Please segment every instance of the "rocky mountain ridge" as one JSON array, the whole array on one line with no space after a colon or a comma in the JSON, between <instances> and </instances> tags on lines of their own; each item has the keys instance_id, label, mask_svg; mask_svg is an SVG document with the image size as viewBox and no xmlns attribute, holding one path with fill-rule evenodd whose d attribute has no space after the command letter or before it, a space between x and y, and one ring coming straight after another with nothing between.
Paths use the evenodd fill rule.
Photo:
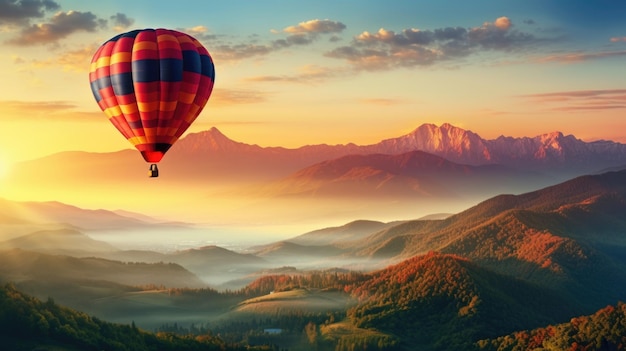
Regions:
<instances>
[{"instance_id":1,"label":"rocky mountain ridge","mask_svg":"<svg viewBox=\"0 0 626 351\"><path fill-rule=\"evenodd\" d=\"M548 168L570 171L590 171L617 165L626 164L626 145L610 141L585 142L572 135L566 135L557 131L532 137L513 137L501 136L495 139L484 139L474 132L445 123L440 126L432 124L423 124L408 134L393 138L385 139L377 143L368 145L345 144L333 145L308 145L293 149L278 147L263 147L233 141L220 132L216 127L207 131L187 135L172 149L172 153L201 153L206 155L223 153L236 154L252 154L270 156L277 158L291 158L303 161L301 166L350 154L398 154L418 150L433 154L454 162L471 165L500 164L518 168L541 170Z\"/></svg>"}]
</instances>

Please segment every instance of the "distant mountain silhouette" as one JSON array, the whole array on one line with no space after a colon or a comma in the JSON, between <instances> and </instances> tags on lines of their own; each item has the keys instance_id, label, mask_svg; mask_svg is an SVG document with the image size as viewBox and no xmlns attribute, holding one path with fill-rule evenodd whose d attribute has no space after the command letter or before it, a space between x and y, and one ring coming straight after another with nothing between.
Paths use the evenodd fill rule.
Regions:
<instances>
[{"instance_id":1,"label":"distant mountain silhouette","mask_svg":"<svg viewBox=\"0 0 626 351\"><path fill-rule=\"evenodd\" d=\"M56 254L64 253L77 255L84 254L104 253L116 251L118 249L104 242L92 239L77 230L69 229L58 229L56 230L47 230L39 231L5 241L0 241L0 250L19 248L25 250Z\"/></svg>"},{"instance_id":2,"label":"distant mountain silhouette","mask_svg":"<svg viewBox=\"0 0 626 351\"><path fill-rule=\"evenodd\" d=\"M359 198L374 197L378 199L388 197L399 198L408 197L416 199L423 198L442 198L469 197L489 193L517 192L533 183L540 183L544 179L536 174L512 169L504 166L496 165L473 166L451 162L441 157L421 151L412 151L400 154L382 154L350 155L322 162L303 169L281 180L259 189L267 196L337 196ZM252 189L246 192L253 193Z\"/></svg>"},{"instance_id":3,"label":"distant mountain silhouette","mask_svg":"<svg viewBox=\"0 0 626 351\"><path fill-rule=\"evenodd\" d=\"M348 155L385 154L393 155L416 151L422 151L442 157L452 162L471 165L499 164L519 169L532 170L567 175L589 173L597 170L626 164L626 145L609 141L585 142L570 135L554 132L532 137L515 138L502 136L492 140L483 139L477 134L446 123L440 126L423 124L410 133L368 145L345 144L333 145L308 145L292 149L281 147L264 147L231 140L216 128L201 132L188 134L174 145L162 163L172 177L190 179L221 179L262 181L283 177L300 169L320 162ZM105 179L128 182L131 174L146 167L132 149L109 153L64 152L16 165L13 175L17 178L46 174L46 179L61 181L60 174L70 174L86 177L82 180ZM61 163L64 167L55 167Z\"/></svg>"},{"instance_id":4,"label":"distant mountain silhouette","mask_svg":"<svg viewBox=\"0 0 626 351\"><path fill-rule=\"evenodd\" d=\"M302 245L317 245L315 246L333 244L339 246L345 242L349 243L353 241L362 239L385 228L397 225L397 222L385 223L377 221L363 220L358 220L338 227L332 227L315 230L298 236L288 240L290 242Z\"/></svg>"},{"instance_id":5,"label":"distant mountain silhouette","mask_svg":"<svg viewBox=\"0 0 626 351\"><path fill-rule=\"evenodd\" d=\"M184 223L174 223L164 222L151 217L129 212L118 212L102 209L94 210L81 208L57 201L46 201L42 202L28 201L11 201L0 198L0 218L4 218L7 221L0 221L4 224L11 222L23 224L63 224L69 227L79 228L85 230L101 230L124 229L159 227L169 227L184 226Z\"/></svg>"},{"instance_id":6,"label":"distant mountain silhouette","mask_svg":"<svg viewBox=\"0 0 626 351\"><path fill-rule=\"evenodd\" d=\"M2 251L0 257L0 276L3 281L32 281L44 287L46 283L57 282L63 282L72 285L80 282L84 285L99 285L102 281L131 286L152 285L156 286L201 288L207 286L194 275L179 265L170 263L128 263L92 257L79 258L61 255L52 255L16 249Z\"/></svg>"},{"instance_id":7,"label":"distant mountain silhouette","mask_svg":"<svg viewBox=\"0 0 626 351\"><path fill-rule=\"evenodd\" d=\"M238 253L224 248L212 245L199 248L182 250L166 253L162 253L151 251L135 251L137 250L109 252L98 256L121 261L136 261L152 263L165 262L170 262L178 264L184 267L212 286L216 286L233 279L250 274L271 265L271 264L262 258L251 254Z\"/></svg>"},{"instance_id":8,"label":"distant mountain silhouette","mask_svg":"<svg viewBox=\"0 0 626 351\"><path fill-rule=\"evenodd\" d=\"M345 144L341 145L308 145L297 148L265 147L232 140L215 128L202 132L188 134L173 147L160 165L160 178L146 181L146 164L134 149L108 153L64 152L15 165L9 175L0 180L5 197L24 199L27 193L33 199L54 200L90 208L99 207L143 211L142 206L149 203L160 209L159 202L178 201L199 212L212 199L228 199L232 207L219 207L224 211L215 215L232 221L264 221L281 216L296 221L302 221L303 211L291 213L303 203L278 203L274 200L305 200L310 209L306 219L317 220L331 212L345 221L356 218L386 220L410 218L407 209L417 207L413 200L430 199L431 203L414 212L417 217L434 212L458 212L468 205L501 193L520 193L555 184L571 177L626 165L626 145L609 141L585 142L558 132L523 138L501 137L491 140L484 139L475 133L447 124L439 126L424 124L407 134L368 145ZM384 210L367 200L358 207L347 205L349 201L365 199L364 195L379 201L384 198L388 203ZM431 166L431 172L424 172L425 162L418 167L417 159L434 159L432 155L443 159L437 167ZM345 203L319 202L328 195L342 197ZM320 177L330 170L337 172L334 179Z\"/></svg>"},{"instance_id":9,"label":"distant mountain silhouette","mask_svg":"<svg viewBox=\"0 0 626 351\"><path fill-rule=\"evenodd\" d=\"M269 245L258 248L254 251L255 255L263 257L273 257L277 259L287 259L295 263L310 259L311 257L316 258L337 256L344 251L334 246L326 245L300 245L292 242L285 241Z\"/></svg>"},{"instance_id":10,"label":"distant mountain silhouette","mask_svg":"<svg viewBox=\"0 0 626 351\"><path fill-rule=\"evenodd\" d=\"M216 246L208 246L165 253L153 251L127 250L121 250L105 242L93 239L71 226L53 223L48 223L42 227L49 227L50 229L38 230L4 240L0 239L0 252L15 249L52 255L65 255L79 258L84 257L95 257L122 262L140 262L154 264L166 262L182 266L202 279L208 284L217 285L232 279L255 272L271 265L262 258L249 254L239 253ZM93 213L75 208L76 214L85 213L84 220L88 220ZM131 225L126 229L132 229L136 223L131 220ZM24 230L36 228L26 224ZM111 212L104 211L106 217L111 216ZM55 208L66 206L61 204L56 204ZM155 229L163 230L163 227L154 226ZM14 230L21 226L11 225ZM146 231L151 227L141 227ZM170 230L176 230L176 227L171 227ZM124 235L122 230L118 235Z\"/></svg>"},{"instance_id":11,"label":"distant mountain silhouette","mask_svg":"<svg viewBox=\"0 0 626 351\"><path fill-rule=\"evenodd\" d=\"M182 157L189 154L203 154L206 159L224 154L234 157L246 155L257 160L254 164L262 162L279 162L294 169L304 167L318 162L352 154L400 154L412 151L422 151L442 157L453 162L472 165L501 164L516 168L549 171L589 172L606 167L626 164L626 145L609 141L585 142L571 135L565 135L560 132L553 132L531 137L512 138L503 136L490 140L484 139L475 133L446 123L438 127L432 124L423 124L410 133L399 137L387 139L375 144L358 146L354 144L332 145L308 145L293 150L280 147L260 147L230 140L215 128L205 132L190 134L181 140L171 152Z\"/></svg>"}]
</instances>

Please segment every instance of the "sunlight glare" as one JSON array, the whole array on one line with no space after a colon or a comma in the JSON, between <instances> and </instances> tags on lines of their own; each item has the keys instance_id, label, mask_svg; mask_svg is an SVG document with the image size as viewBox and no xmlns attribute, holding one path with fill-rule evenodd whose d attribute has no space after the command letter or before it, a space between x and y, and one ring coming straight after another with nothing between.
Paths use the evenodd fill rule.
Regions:
<instances>
[{"instance_id":1,"label":"sunlight glare","mask_svg":"<svg viewBox=\"0 0 626 351\"><path fill-rule=\"evenodd\" d=\"M4 157L1 154L0 156L0 179L1 179L8 175L8 174L10 170L10 164L8 160Z\"/></svg>"}]
</instances>

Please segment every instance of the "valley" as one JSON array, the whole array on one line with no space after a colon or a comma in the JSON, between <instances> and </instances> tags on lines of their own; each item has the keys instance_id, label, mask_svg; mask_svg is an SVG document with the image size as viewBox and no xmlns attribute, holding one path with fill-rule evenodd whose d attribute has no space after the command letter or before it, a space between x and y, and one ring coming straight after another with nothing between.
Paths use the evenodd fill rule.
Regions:
<instances>
[{"instance_id":1,"label":"valley","mask_svg":"<svg viewBox=\"0 0 626 351\"><path fill-rule=\"evenodd\" d=\"M213 334L229 345L304 350L351 350L357 348L399 350L474 350L510 342L508 335L555 325L619 304L626 298L626 170L626 147L607 141L588 143L555 131L532 138L498 138L491 141L455 126L424 124L409 134L370 145L312 145L294 149L251 145L231 140L215 128L183 138L162 167L168 169L157 185L134 177L134 160L126 151L101 154L74 152L57 154L35 161L51 170L46 178L32 178L34 163L22 163L4 183L11 184L12 198L26 187L51 201L0 199L0 282L43 301L49 300L106 321L135 326L149 333L193 336L194 341ZM104 178L91 164L111 170ZM76 166L60 170L51 165L60 162ZM152 211L148 204L167 211Z\"/></svg>"},{"instance_id":2,"label":"valley","mask_svg":"<svg viewBox=\"0 0 626 351\"><path fill-rule=\"evenodd\" d=\"M111 322L134 325L146 331L186 334L218 333L228 343L255 345L279 344L288 349L346 349L359 345L381 350L421 348L431 350L497 348L497 343L520 331L549 328L621 303L626 295L626 238L626 170L577 177L562 183L518 195L497 195L455 214L443 214L419 219L390 221L357 220L339 226L322 228L273 242L236 249L210 245L158 251L118 248L115 244L95 239L102 230L140 229L146 232L166 226L171 235L193 224L164 222L126 212L94 211L61 204L3 202L4 231L22 227L0 243L0 281L44 301L52 298L55 302Z\"/></svg>"}]
</instances>

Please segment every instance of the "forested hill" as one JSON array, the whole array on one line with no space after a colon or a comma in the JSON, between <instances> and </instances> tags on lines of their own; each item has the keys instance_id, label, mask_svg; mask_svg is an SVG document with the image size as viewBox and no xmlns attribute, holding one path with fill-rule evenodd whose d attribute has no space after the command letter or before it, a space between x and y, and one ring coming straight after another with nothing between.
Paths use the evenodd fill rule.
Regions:
<instances>
[{"instance_id":1,"label":"forested hill","mask_svg":"<svg viewBox=\"0 0 626 351\"><path fill-rule=\"evenodd\" d=\"M150 333L140 330L134 326L109 323L76 311L57 305L51 298L44 302L19 292L12 284L0 286L0 350L17 350L48 349L73 351L94 350L147 351L157 350L161 351L230 350L250 350L246 348L226 345L223 341L216 337L208 335L196 336L179 336L168 333Z\"/></svg>"},{"instance_id":2,"label":"forested hill","mask_svg":"<svg viewBox=\"0 0 626 351\"><path fill-rule=\"evenodd\" d=\"M348 311L348 316L360 328L371 328L400 336L407 351L416 346L422 350L469 350L477 340L506 334L535 325L546 325L555 320L563 320L574 307L572 302L547 289L485 269L462 257L432 252L426 255L418 256L374 273L366 281L348 286L346 290L359 300L359 304Z\"/></svg>"},{"instance_id":3,"label":"forested hill","mask_svg":"<svg viewBox=\"0 0 626 351\"><path fill-rule=\"evenodd\" d=\"M483 340L478 343L481 350L561 350L626 350L626 303L620 302L615 306L610 305L592 315L572 318L570 322L527 331L521 331L505 336L490 340Z\"/></svg>"}]
</instances>

